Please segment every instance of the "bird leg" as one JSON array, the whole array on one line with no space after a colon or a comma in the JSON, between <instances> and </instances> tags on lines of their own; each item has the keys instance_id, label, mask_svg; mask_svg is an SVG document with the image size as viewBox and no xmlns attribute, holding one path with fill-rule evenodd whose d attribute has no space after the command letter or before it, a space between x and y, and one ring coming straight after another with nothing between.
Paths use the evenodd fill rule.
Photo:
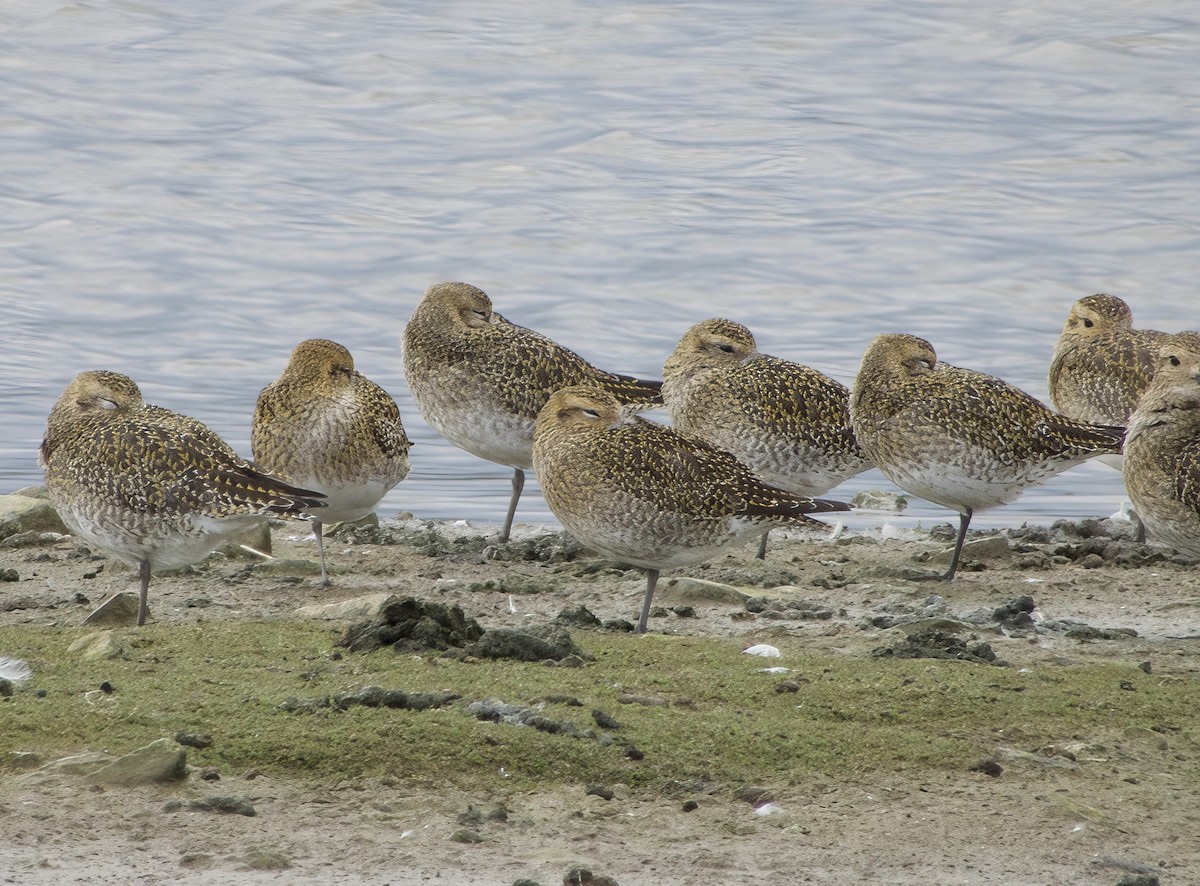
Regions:
<instances>
[{"instance_id":1,"label":"bird leg","mask_svg":"<svg viewBox=\"0 0 1200 886\"><path fill-rule=\"evenodd\" d=\"M766 553L769 534L769 530L762 534L756 556L756 559L765 560Z\"/></svg>"},{"instance_id":2,"label":"bird leg","mask_svg":"<svg viewBox=\"0 0 1200 886\"><path fill-rule=\"evenodd\" d=\"M642 634L646 632L648 619L650 611L652 600L659 574L659 570L655 569L648 569L646 574L647 578L647 586L639 619L635 633Z\"/></svg>"},{"instance_id":3,"label":"bird leg","mask_svg":"<svg viewBox=\"0 0 1200 886\"><path fill-rule=\"evenodd\" d=\"M317 543L321 569L320 587L326 588L332 586L327 574L325 557L323 545L323 529L321 521L314 519L311 522Z\"/></svg>"},{"instance_id":4,"label":"bird leg","mask_svg":"<svg viewBox=\"0 0 1200 886\"><path fill-rule=\"evenodd\" d=\"M960 514L960 525L949 569L939 580L949 581L955 576L968 527L974 511L970 508L966 508L965 512Z\"/></svg>"},{"instance_id":5,"label":"bird leg","mask_svg":"<svg viewBox=\"0 0 1200 886\"><path fill-rule=\"evenodd\" d=\"M503 529L500 538L502 543L509 540L517 505L523 489L525 478L524 471L520 468L515 468L512 480L512 494Z\"/></svg>"},{"instance_id":6,"label":"bird leg","mask_svg":"<svg viewBox=\"0 0 1200 886\"><path fill-rule=\"evenodd\" d=\"M139 560L138 565L139 591L139 606L137 620L137 626L143 626L148 615L148 593L151 574L151 566L149 560Z\"/></svg>"}]
</instances>

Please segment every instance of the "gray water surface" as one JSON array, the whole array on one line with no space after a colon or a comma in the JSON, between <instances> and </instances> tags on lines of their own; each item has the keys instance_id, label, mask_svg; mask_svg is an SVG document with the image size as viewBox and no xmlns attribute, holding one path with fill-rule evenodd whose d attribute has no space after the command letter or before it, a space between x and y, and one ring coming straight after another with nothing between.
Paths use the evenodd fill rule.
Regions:
<instances>
[{"instance_id":1,"label":"gray water surface","mask_svg":"<svg viewBox=\"0 0 1200 886\"><path fill-rule=\"evenodd\" d=\"M347 345L363 371L397 397L414 446L412 475L387 497L382 512L499 522L507 501L509 471L454 450L423 424L403 381L398 343L404 323L429 283L461 279L485 288L506 317L550 335L608 369L652 377L690 324L720 314L751 326L763 351L803 362L850 383L864 347L877 332L906 331L931 339L943 360L998 374L1044 400L1049 356L1071 302L1096 290L1123 295L1141 327L1199 329L1200 229L1200 11L1193 2L951 2L903 0L841 4L659 2L389 3L366 0L69 2L6 0L0 30L0 403L0 492L41 480L35 453L49 408L76 371L101 367L131 374L149 400L203 419L246 455L256 392L279 373L296 341L320 335ZM1110 514L1124 497L1118 472L1089 463L976 520L982 526ZM531 482L518 519L552 520ZM914 501L908 520L946 520L945 511ZM891 487L872 471L836 491Z\"/></svg>"}]
</instances>

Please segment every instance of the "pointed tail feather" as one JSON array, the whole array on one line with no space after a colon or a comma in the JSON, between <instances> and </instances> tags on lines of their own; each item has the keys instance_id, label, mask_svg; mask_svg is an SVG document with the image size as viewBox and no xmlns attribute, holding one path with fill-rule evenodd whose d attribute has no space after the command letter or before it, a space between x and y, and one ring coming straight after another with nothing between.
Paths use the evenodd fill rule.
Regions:
<instances>
[{"instance_id":1,"label":"pointed tail feather","mask_svg":"<svg viewBox=\"0 0 1200 886\"><path fill-rule=\"evenodd\" d=\"M848 503L833 500L789 497L767 502L753 502L744 510L747 516L772 517L798 523L816 524L821 522L806 516L810 514L815 514L850 511L851 507Z\"/></svg>"},{"instance_id":2,"label":"pointed tail feather","mask_svg":"<svg viewBox=\"0 0 1200 886\"><path fill-rule=\"evenodd\" d=\"M645 380L618 374L605 373L600 380L602 386L616 397L622 405L635 405L647 408L664 406L661 392L662 382L655 380Z\"/></svg>"},{"instance_id":3,"label":"pointed tail feather","mask_svg":"<svg viewBox=\"0 0 1200 886\"><path fill-rule=\"evenodd\" d=\"M293 485L273 475L247 464L234 471L227 472L220 477L227 492L245 502L259 506L262 510L284 516L303 517L310 511L325 507L325 494L316 491L304 489Z\"/></svg>"},{"instance_id":4,"label":"pointed tail feather","mask_svg":"<svg viewBox=\"0 0 1200 886\"><path fill-rule=\"evenodd\" d=\"M1071 444L1085 450L1089 450L1098 455L1122 453L1127 428L1118 426L1096 425L1071 420L1058 415L1055 421L1048 426L1052 432L1063 435Z\"/></svg>"}]
</instances>

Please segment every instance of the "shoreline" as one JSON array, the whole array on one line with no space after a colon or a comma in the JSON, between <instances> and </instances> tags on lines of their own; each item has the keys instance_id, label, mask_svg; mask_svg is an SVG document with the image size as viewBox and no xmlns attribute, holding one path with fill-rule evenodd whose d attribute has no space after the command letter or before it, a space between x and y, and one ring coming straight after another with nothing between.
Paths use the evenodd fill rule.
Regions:
<instances>
[{"instance_id":1,"label":"shoreline","mask_svg":"<svg viewBox=\"0 0 1200 886\"><path fill-rule=\"evenodd\" d=\"M81 790L77 778L8 768L0 771L0 805L21 813L20 830L0 856L21 883L211 882L216 876L231 883L504 884L526 880L554 886L580 865L622 885L717 886L738 881L902 884L1052 882L1066 886L1116 886L1121 877L1161 871L1164 885L1200 881L1200 849L1190 784L1200 753L1194 731L1064 734L1043 754L1019 737L1033 725L1014 723L1013 735L977 736L1004 774L907 767L768 784L770 799L742 800L725 791L658 793L614 783L612 800L590 794L585 783L474 793L381 774L349 781L225 771L211 786L195 771L182 786ZM928 533L773 533L765 563L754 560L751 542L699 567L663 575L648 635L623 641L619 628L570 628L580 645L704 643L733 656L754 643L780 646L784 658L755 665L798 668L796 706L824 667L870 661L928 628L993 649L1005 674L1037 673L1059 682L1075 668L1118 668L1145 692L1196 686L1200 673L1200 573L1192 562L1130 540L1133 528L1118 521L1085 522L970 534L963 572L951 583L912 580L934 570L950 543ZM276 524L271 530L272 559L215 556L196 568L154 577L148 629L115 628L133 667L156 667L154 638L210 626L235 631L242 623L292 625L301 609L387 593L457 605L486 629L542 623L582 606L603 622L633 621L644 588L642 574L593 557L560 533L522 524L504 546L466 523L410 519L334 531L327 548L333 588L317 588L316 545L305 523ZM0 567L17 570L19 580L0 583L0 653L19 657L20 632L32 626L66 644L91 632L78 623L105 596L134 589L134 573L83 550L73 538L0 550ZM243 794L259 809L254 818L198 811L164 812L168 799ZM936 676L941 667L993 669L993 664L896 659L896 667ZM375 659L346 652L339 664L369 683ZM582 673L606 683L609 663L585 661ZM468 827L461 820L471 807L482 811L485 821ZM507 824L485 820L500 803L509 810ZM344 616L322 623L333 637L351 619ZM1032 609L1010 608L1011 622L996 614L1026 596ZM650 683L667 692L677 678L665 673ZM463 827L479 836L479 844L457 841Z\"/></svg>"}]
</instances>

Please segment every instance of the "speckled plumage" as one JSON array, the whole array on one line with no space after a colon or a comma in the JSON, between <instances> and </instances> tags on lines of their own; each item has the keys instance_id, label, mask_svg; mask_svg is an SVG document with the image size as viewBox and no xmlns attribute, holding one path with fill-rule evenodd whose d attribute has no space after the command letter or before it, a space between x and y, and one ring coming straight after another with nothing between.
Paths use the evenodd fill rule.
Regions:
<instances>
[{"instance_id":1,"label":"speckled plumage","mask_svg":"<svg viewBox=\"0 0 1200 886\"><path fill-rule=\"evenodd\" d=\"M575 353L536 332L513 324L492 310L490 298L481 290L468 284L450 282L431 285L409 321L404 332L404 362L407 382L425 420L452 444L476 456L514 468L513 493L500 540L507 540L527 469L532 467L532 432L538 413L553 391L570 385L594 383L612 392L621 403L634 409L661 406L661 383L630 378L597 369Z\"/></svg>"},{"instance_id":2,"label":"speckled plumage","mask_svg":"<svg viewBox=\"0 0 1200 886\"><path fill-rule=\"evenodd\" d=\"M1061 416L1019 389L995 377L939 362L930 343L913 335L878 335L865 352L852 390L850 410L858 441L889 480L907 492L960 512L960 528L950 569L942 578L952 579L972 513L1014 500L1021 491L1093 456L1120 452L1122 429L1088 424Z\"/></svg>"},{"instance_id":3,"label":"speckled plumage","mask_svg":"<svg viewBox=\"0 0 1200 886\"><path fill-rule=\"evenodd\" d=\"M104 370L77 374L52 409L39 455L50 497L64 522L74 533L138 569L141 586L138 625L144 624L151 571L178 568L203 558L226 539L265 515L298 516L321 506L321 494L292 486L259 470L241 458L209 428L196 420L144 402L136 384L126 376Z\"/></svg>"},{"instance_id":4,"label":"speckled plumage","mask_svg":"<svg viewBox=\"0 0 1200 886\"><path fill-rule=\"evenodd\" d=\"M659 570L706 561L731 543L760 533L774 525L811 523L806 514L848 510L843 503L797 496L762 482L737 459L695 437L634 416L623 416L613 394L592 386L574 386L554 393L539 415L534 433L533 460L545 499L562 524L583 543L615 559L647 570L648 580L638 630L644 631Z\"/></svg>"},{"instance_id":5,"label":"speckled plumage","mask_svg":"<svg viewBox=\"0 0 1200 886\"><path fill-rule=\"evenodd\" d=\"M409 469L408 451L410 447L396 402L384 389L355 370L353 357L345 347L332 341L311 338L296 345L281 376L262 389L253 416L251 443L255 464L298 485L325 493L327 505L312 520L321 563L321 583L329 584L324 553L322 525L357 520L371 514L385 494L407 476Z\"/></svg>"},{"instance_id":6,"label":"speckled plumage","mask_svg":"<svg viewBox=\"0 0 1200 886\"><path fill-rule=\"evenodd\" d=\"M1170 337L1168 333L1132 329L1132 312L1122 299L1108 294L1095 294L1077 300L1072 307L1054 351L1048 377L1050 399L1055 408L1064 415L1088 423L1125 426L1140 397L1152 380L1161 345Z\"/></svg>"},{"instance_id":7,"label":"speckled plumage","mask_svg":"<svg viewBox=\"0 0 1200 886\"><path fill-rule=\"evenodd\" d=\"M734 455L767 483L801 496L818 496L872 466L870 461L856 441L849 416L849 390L839 382L807 366L759 353L752 333L743 325L716 317L693 326L685 333L664 366L663 398L674 426ZM765 533L760 554L765 553Z\"/></svg>"},{"instance_id":8,"label":"speckled plumage","mask_svg":"<svg viewBox=\"0 0 1200 886\"><path fill-rule=\"evenodd\" d=\"M1195 557L1200 557L1200 333L1186 332L1171 336L1162 344L1154 378L1130 418L1123 470L1126 487L1138 514L1153 538Z\"/></svg>"}]
</instances>

